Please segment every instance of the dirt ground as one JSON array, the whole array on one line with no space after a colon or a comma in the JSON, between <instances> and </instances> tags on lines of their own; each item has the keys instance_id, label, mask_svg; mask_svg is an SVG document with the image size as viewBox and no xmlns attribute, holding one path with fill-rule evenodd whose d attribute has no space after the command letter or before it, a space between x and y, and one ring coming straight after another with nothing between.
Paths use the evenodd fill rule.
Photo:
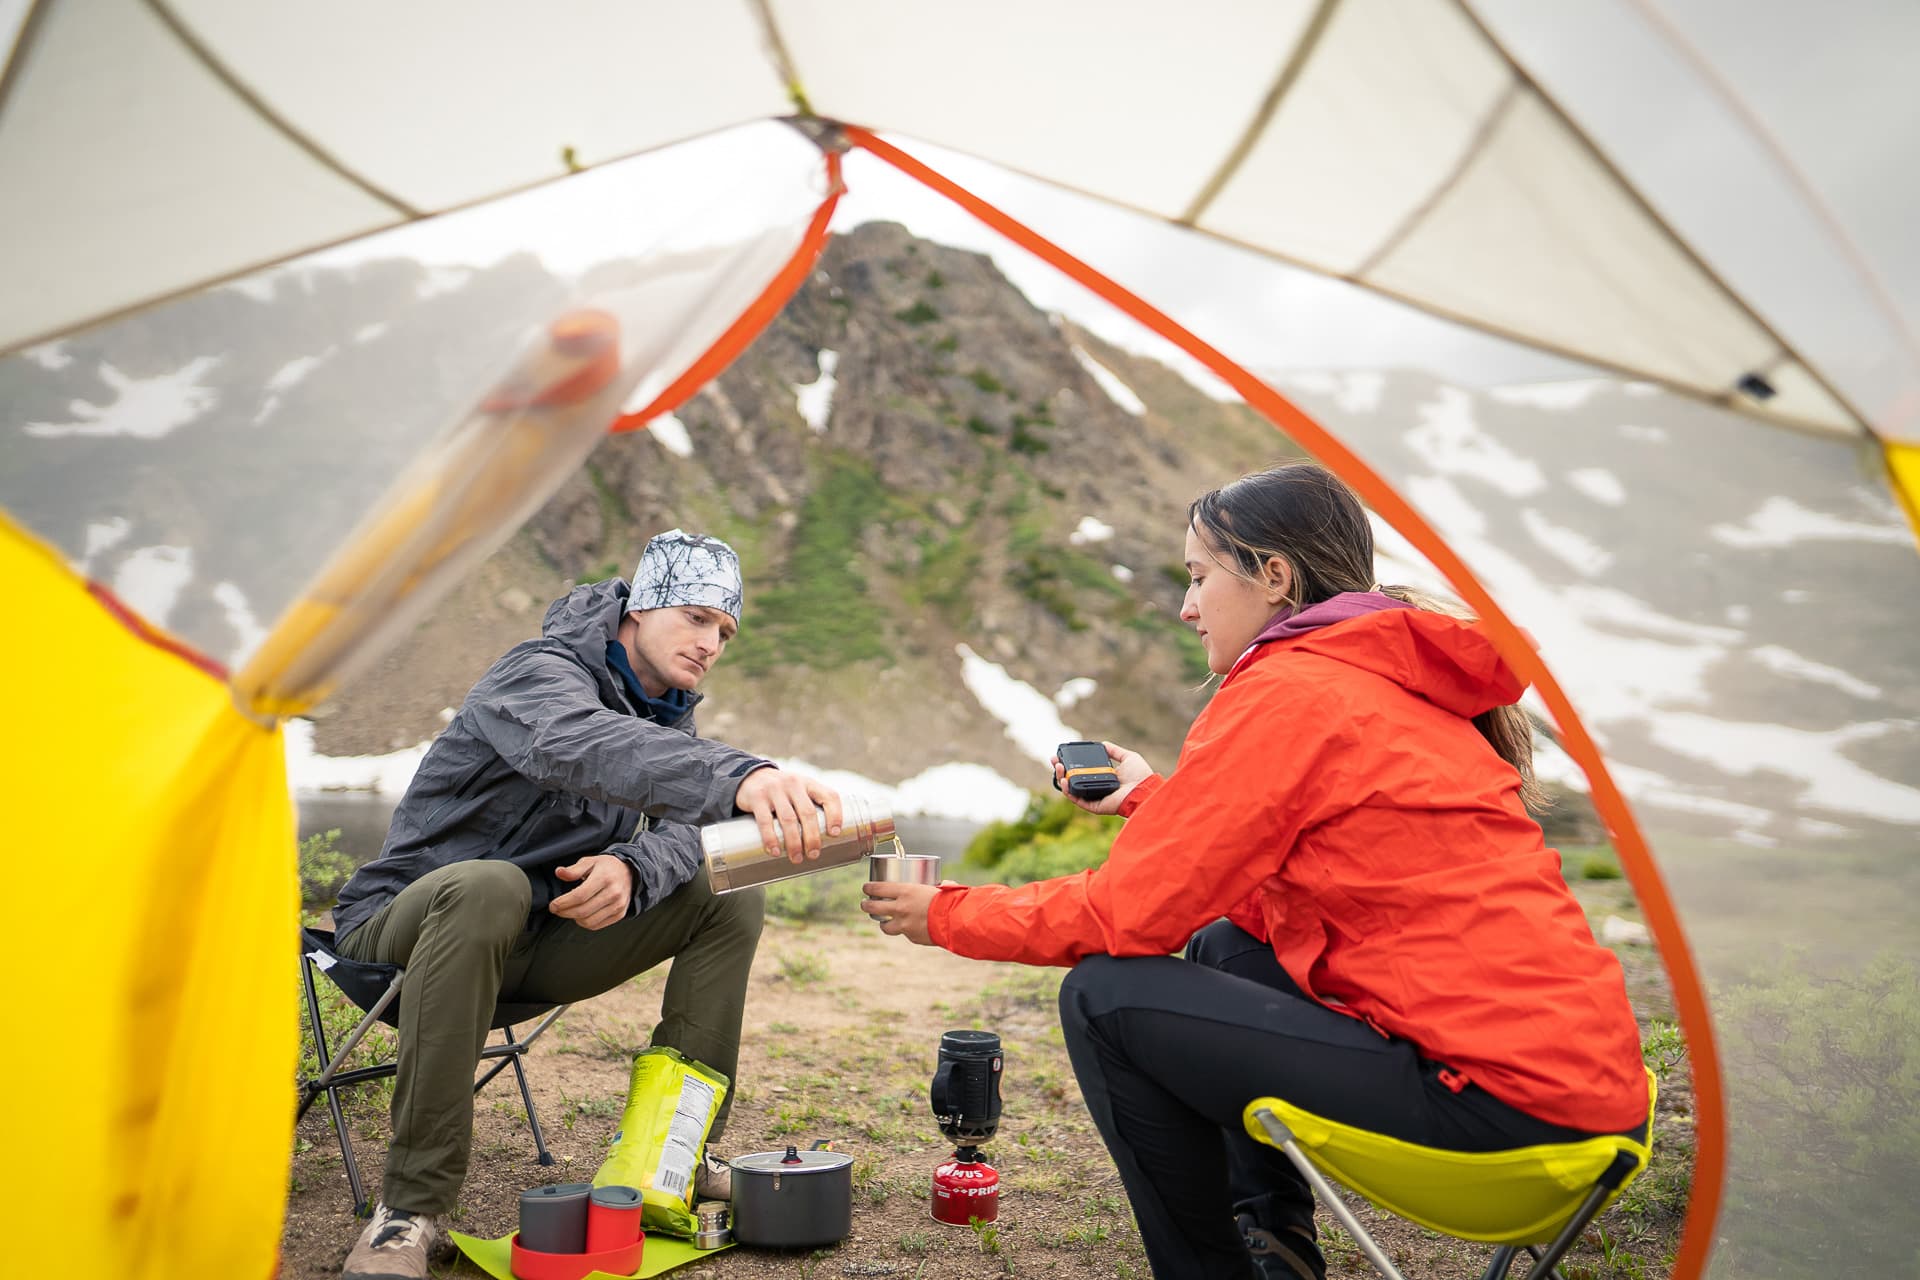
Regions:
<instances>
[{"instance_id":1,"label":"dirt ground","mask_svg":"<svg viewBox=\"0 0 1920 1280\"><path fill-rule=\"evenodd\" d=\"M674 1274L690 1280L748 1280L755 1277L893 1276L926 1280L966 1276L1144 1277L1149 1273L1123 1190L1081 1100L1059 1034L1053 1000L1062 972L971 961L885 937L858 915L805 923L770 920L754 967L739 1092L721 1153L733 1155L828 1139L855 1159L853 1235L835 1248L784 1253L735 1247ZM490 1084L477 1101L473 1159L455 1228L489 1238L515 1230L519 1192L540 1183L590 1180L614 1132L625 1099L630 1057L647 1043L665 977L662 969L570 1010L529 1056L530 1080L555 1167L541 1168L511 1074ZM928 1114L927 1091L941 1032L962 1026L996 1030L1005 1043L1004 1119L988 1154L1003 1179L1000 1221L988 1230L941 1226L928 1216L927 1195L932 1170L950 1152ZM1604 1223L1608 1234L1592 1231L1568 1270L1573 1277L1658 1277L1668 1274L1688 1170L1691 1098L1681 1064L1664 1084L1655 1165ZM321 1103L299 1125L291 1174L280 1274L288 1280L336 1275L358 1230L342 1162ZM1431 1277L1478 1276L1487 1251L1363 1209L1363 1221L1409 1274ZM377 1189L387 1130L384 1092L375 1085L348 1115L363 1176ZM1643 947L1621 950L1642 1022L1672 1017L1657 959ZM1367 1276L1372 1269L1322 1210L1322 1241L1337 1276ZM1580 889L1595 915L1632 909L1622 885L1600 884ZM467 1279L485 1274L458 1258L434 1274Z\"/></svg>"}]
</instances>

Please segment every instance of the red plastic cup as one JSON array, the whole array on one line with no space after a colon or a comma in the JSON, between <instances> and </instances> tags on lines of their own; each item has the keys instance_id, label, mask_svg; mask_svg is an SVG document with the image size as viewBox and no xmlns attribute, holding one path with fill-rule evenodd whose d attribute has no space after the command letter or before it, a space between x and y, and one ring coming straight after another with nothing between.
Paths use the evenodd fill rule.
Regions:
<instances>
[{"instance_id":1,"label":"red plastic cup","mask_svg":"<svg viewBox=\"0 0 1920 1280\"><path fill-rule=\"evenodd\" d=\"M627 1246L639 1238L641 1230L642 1198L639 1191L629 1186L610 1185L592 1189L588 1202L585 1244L587 1253L598 1253Z\"/></svg>"}]
</instances>

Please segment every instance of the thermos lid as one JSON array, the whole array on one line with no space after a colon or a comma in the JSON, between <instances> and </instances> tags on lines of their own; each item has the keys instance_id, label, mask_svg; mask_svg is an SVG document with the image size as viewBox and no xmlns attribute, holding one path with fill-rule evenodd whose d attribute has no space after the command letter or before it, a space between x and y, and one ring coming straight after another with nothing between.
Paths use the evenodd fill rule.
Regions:
<instances>
[{"instance_id":1,"label":"thermos lid","mask_svg":"<svg viewBox=\"0 0 1920 1280\"><path fill-rule=\"evenodd\" d=\"M775 1172L788 1175L794 1175L835 1170L850 1166L853 1162L852 1155L826 1150L788 1150L754 1153L735 1157L729 1162L732 1169L753 1173Z\"/></svg>"},{"instance_id":2,"label":"thermos lid","mask_svg":"<svg viewBox=\"0 0 1920 1280\"><path fill-rule=\"evenodd\" d=\"M628 1209L640 1203L642 1199L640 1191L630 1186L622 1185L609 1185L594 1188L589 1197L590 1202L611 1209Z\"/></svg>"}]
</instances>

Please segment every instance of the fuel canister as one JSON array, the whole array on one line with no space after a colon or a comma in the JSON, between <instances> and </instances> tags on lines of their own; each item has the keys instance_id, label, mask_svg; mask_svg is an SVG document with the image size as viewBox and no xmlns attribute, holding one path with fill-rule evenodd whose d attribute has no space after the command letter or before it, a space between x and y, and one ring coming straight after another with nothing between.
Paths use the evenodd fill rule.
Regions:
<instances>
[{"instance_id":1,"label":"fuel canister","mask_svg":"<svg viewBox=\"0 0 1920 1280\"><path fill-rule=\"evenodd\" d=\"M936 1168L933 1177L930 1207L932 1217L943 1224L965 1226L975 1221L992 1222L997 1219L1000 1181L997 1171L983 1161L962 1159L956 1152L954 1158Z\"/></svg>"}]
</instances>

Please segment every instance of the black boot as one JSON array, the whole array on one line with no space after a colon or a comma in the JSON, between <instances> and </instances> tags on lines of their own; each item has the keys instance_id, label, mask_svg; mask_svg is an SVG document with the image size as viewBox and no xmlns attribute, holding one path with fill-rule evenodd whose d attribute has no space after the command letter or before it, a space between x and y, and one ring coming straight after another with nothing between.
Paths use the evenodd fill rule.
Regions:
<instances>
[{"instance_id":1,"label":"black boot","mask_svg":"<svg viewBox=\"0 0 1920 1280\"><path fill-rule=\"evenodd\" d=\"M1235 1218L1253 1265L1253 1275L1262 1280L1326 1280L1327 1265L1312 1236L1296 1227L1274 1232L1261 1227L1251 1215L1242 1213Z\"/></svg>"}]
</instances>

